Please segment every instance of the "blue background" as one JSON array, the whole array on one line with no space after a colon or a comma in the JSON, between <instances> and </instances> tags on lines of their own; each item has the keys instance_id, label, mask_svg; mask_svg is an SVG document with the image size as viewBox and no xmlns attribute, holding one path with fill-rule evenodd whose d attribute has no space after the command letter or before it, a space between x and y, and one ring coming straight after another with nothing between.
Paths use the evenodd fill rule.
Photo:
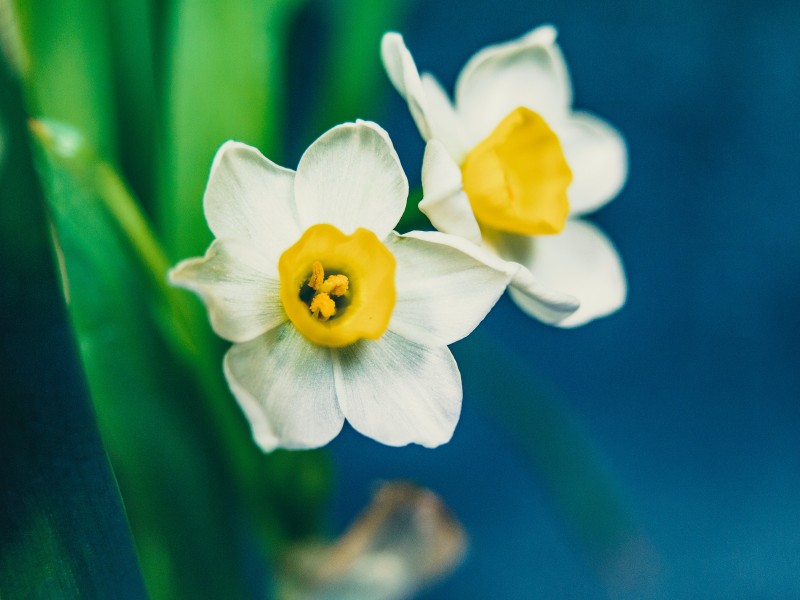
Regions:
<instances>
[{"instance_id":1,"label":"blue background","mask_svg":"<svg viewBox=\"0 0 800 600\"><path fill-rule=\"evenodd\" d=\"M629 300L622 312L574 331L555 330L526 318L505 297L479 329L477 340L491 338L508 353L497 357L523 366L532 381L531 393L558 408L590 450L587 460L603 475L646 539L646 574L621 591L597 566L540 468L554 457L546 454L533 461L506 419L491 410L505 388L496 366L475 367L476 342L460 342L454 349L464 372L465 394L463 415L452 442L439 450L385 448L348 430L333 443L339 483L331 529L341 530L367 500L376 479L410 478L439 492L465 525L471 540L468 558L455 575L428 591L430 598L795 598L800 597L800 243L800 162L800 10L795 2L614 2L494 0L488 1L419 2L402 31L420 69L433 71L450 90L464 61L486 44L511 39L544 22L554 23L573 78L576 108L589 110L618 126L628 141L631 173L622 195L591 218L613 238L623 258L629 281ZM378 119L391 134L412 183L417 182L423 147L403 101L386 85L386 103Z\"/></svg>"}]
</instances>

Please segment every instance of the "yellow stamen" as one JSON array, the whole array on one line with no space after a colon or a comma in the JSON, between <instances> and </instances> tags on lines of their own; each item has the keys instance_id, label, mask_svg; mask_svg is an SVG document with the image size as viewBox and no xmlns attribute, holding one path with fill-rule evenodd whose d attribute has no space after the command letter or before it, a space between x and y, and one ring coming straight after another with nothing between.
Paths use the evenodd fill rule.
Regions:
<instances>
[{"instance_id":1,"label":"yellow stamen","mask_svg":"<svg viewBox=\"0 0 800 600\"><path fill-rule=\"evenodd\" d=\"M476 217L480 224L502 231L530 235L556 234L564 228L568 214L567 189L573 178L558 138L540 115L521 106L509 114L494 131L468 154L461 167L464 188Z\"/></svg>"},{"instance_id":2,"label":"yellow stamen","mask_svg":"<svg viewBox=\"0 0 800 600\"><path fill-rule=\"evenodd\" d=\"M331 275L322 283L318 289L318 293L324 292L334 296L343 296L348 291L349 285L349 281L347 276L342 274L337 274L335 275Z\"/></svg>"},{"instance_id":3,"label":"yellow stamen","mask_svg":"<svg viewBox=\"0 0 800 600\"><path fill-rule=\"evenodd\" d=\"M316 292L309 305L310 312L322 321L326 321L336 314L336 303L330 296L340 297L347 293L349 286L349 281L347 276L342 274L334 274L325 279L324 267L320 261L315 261L312 263L311 274L306 284Z\"/></svg>"},{"instance_id":4,"label":"yellow stamen","mask_svg":"<svg viewBox=\"0 0 800 600\"><path fill-rule=\"evenodd\" d=\"M323 266L319 261L315 261L312 265L312 273L307 285L313 289L317 291L322 284L324 280L324 270Z\"/></svg>"},{"instance_id":5,"label":"yellow stamen","mask_svg":"<svg viewBox=\"0 0 800 600\"><path fill-rule=\"evenodd\" d=\"M336 313L336 308L334 300L328 294L323 292L315 295L310 304L310 310L313 315L323 321L326 321Z\"/></svg>"}]
</instances>

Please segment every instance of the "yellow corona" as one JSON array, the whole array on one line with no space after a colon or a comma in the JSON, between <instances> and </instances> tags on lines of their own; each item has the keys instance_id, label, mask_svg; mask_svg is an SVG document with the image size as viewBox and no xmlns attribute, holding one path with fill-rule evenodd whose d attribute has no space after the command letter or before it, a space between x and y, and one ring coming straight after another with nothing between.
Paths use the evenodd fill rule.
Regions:
<instances>
[{"instance_id":1,"label":"yellow corona","mask_svg":"<svg viewBox=\"0 0 800 600\"><path fill-rule=\"evenodd\" d=\"M362 339L379 339L386 330L396 301L395 280L395 257L371 231L361 228L348 236L330 224L319 224L308 228L298 241L281 255L278 266L280 278L281 301L289 319L304 336L316 344L331 347L343 347Z\"/></svg>"},{"instance_id":2,"label":"yellow corona","mask_svg":"<svg viewBox=\"0 0 800 600\"><path fill-rule=\"evenodd\" d=\"M558 234L565 225L569 210L567 189L572 180L572 174L566 160L558 138L540 115L521 106L510 113L494 130L491 134L470 151L461 166L464 190L468 197L476 218L480 224L505 232L530 235Z\"/></svg>"}]
</instances>

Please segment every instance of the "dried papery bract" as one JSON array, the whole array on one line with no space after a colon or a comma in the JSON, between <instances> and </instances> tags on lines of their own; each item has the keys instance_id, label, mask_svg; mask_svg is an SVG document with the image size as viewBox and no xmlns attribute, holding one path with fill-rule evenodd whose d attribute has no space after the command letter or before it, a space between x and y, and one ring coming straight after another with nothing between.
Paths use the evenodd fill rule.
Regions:
<instances>
[{"instance_id":1,"label":"dried papery bract","mask_svg":"<svg viewBox=\"0 0 800 600\"><path fill-rule=\"evenodd\" d=\"M394 600L410 597L422 587L454 569L463 558L467 543L464 530L439 497L430 491L406 482L389 482L380 486L374 496L372 502L341 537L331 544L298 549L289 555L285 564L283 599L307 599Z\"/></svg>"}]
</instances>

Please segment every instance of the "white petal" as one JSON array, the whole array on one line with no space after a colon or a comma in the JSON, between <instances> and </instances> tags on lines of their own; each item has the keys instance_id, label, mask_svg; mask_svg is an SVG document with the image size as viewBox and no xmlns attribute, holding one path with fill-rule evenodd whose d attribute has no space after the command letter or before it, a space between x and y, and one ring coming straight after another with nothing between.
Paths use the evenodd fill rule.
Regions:
<instances>
[{"instance_id":1,"label":"white petal","mask_svg":"<svg viewBox=\"0 0 800 600\"><path fill-rule=\"evenodd\" d=\"M461 163L471 148L467 136L466 129L447 94L433 75L429 73L423 73L421 77L422 87L425 93L424 108L433 138L438 139L447 149L450 154L457 163Z\"/></svg>"},{"instance_id":2,"label":"white petal","mask_svg":"<svg viewBox=\"0 0 800 600\"><path fill-rule=\"evenodd\" d=\"M577 112L556 127L568 163L573 173L573 180L568 190L571 215L580 215L595 211L612 199L618 194L626 180L628 168L626 145L620 133L606 122L588 113Z\"/></svg>"},{"instance_id":3,"label":"white petal","mask_svg":"<svg viewBox=\"0 0 800 600\"><path fill-rule=\"evenodd\" d=\"M575 297L540 282L523 266L502 252L504 246L494 245L479 246L463 238L438 232L414 231L406 234L402 237L411 237L453 247L479 261L491 269L499 272L510 278L509 291L517 290L527 297L527 301L538 310L537 318L549 323L558 322L578 310L579 302ZM497 235L490 232L490 238L494 242ZM503 237L518 237L503 234Z\"/></svg>"},{"instance_id":4,"label":"white petal","mask_svg":"<svg viewBox=\"0 0 800 600\"><path fill-rule=\"evenodd\" d=\"M569 76L563 56L555 41L556 33L553 27L543 26L516 40L484 48L471 58L460 74L456 86L456 105L464 123L470 128L471 142L476 143L488 136L501 120L517 107L524 106L539 113L549 122L556 122L565 116L571 103L571 90Z\"/></svg>"},{"instance_id":5,"label":"white petal","mask_svg":"<svg viewBox=\"0 0 800 600\"><path fill-rule=\"evenodd\" d=\"M383 37L381 43L381 55L384 67L390 80L398 92L408 103L411 114L422 136L426 141L433 136L428 122L425 95L417 67L400 34L395 32L386 32Z\"/></svg>"},{"instance_id":6,"label":"white petal","mask_svg":"<svg viewBox=\"0 0 800 600\"><path fill-rule=\"evenodd\" d=\"M579 308L581 302L575 297L544 284L535 277L526 267L520 265L512 279L509 288L509 294L518 306L528 314L543 322L550 324L559 324L575 313Z\"/></svg>"},{"instance_id":7,"label":"white petal","mask_svg":"<svg viewBox=\"0 0 800 600\"><path fill-rule=\"evenodd\" d=\"M388 330L378 341L364 340L333 352L337 398L346 418L354 428L363 434L387 445L398 446L414 443L433 448L450 440L460 415L462 392L460 374L454 358L447 347L431 347L418 344Z\"/></svg>"},{"instance_id":8,"label":"white petal","mask_svg":"<svg viewBox=\"0 0 800 600\"><path fill-rule=\"evenodd\" d=\"M390 31L382 37L381 51L383 63L389 77L395 88L408 103L411 114L424 140L435 138L443 143L456 161L461 162L470 148L467 140L466 129L448 96L434 76L429 73L419 74L417 67L400 34Z\"/></svg>"},{"instance_id":9,"label":"white petal","mask_svg":"<svg viewBox=\"0 0 800 600\"><path fill-rule=\"evenodd\" d=\"M461 171L442 144L432 139L426 146L422 170L422 184L424 196L419 205L420 209L438 230L460 236L479 244L482 236L467 196L464 192Z\"/></svg>"},{"instance_id":10,"label":"white petal","mask_svg":"<svg viewBox=\"0 0 800 600\"><path fill-rule=\"evenodd\" d=\"M250 422L256 442L267 452L277 447L292 448L314 448L326 444L341 431L344 417L335 399L334 376L330 350L312 343L302 336L291 323L287 323L247 343L233 345L225 356L224 369L230 388Z\"/></svg>"},{"instance_id":11,"label":"white petal","mask_svg":"<svg viewBox=\"0 0 800 600\"><path fill-rule=\"evenodd\" d=\"M280 284L275 265L244 243L233 240L214 240L204 257L184 260L170 271L169 278L174 284L196 292L206 304L213 329L220 336L233 342L244 342L254 338L286 321L286 317L280 298Z\"/></svg>"},{"instance_id":12,"label":"white petal","mask_svg":"<svg viewBox=\"0 0 800 600\"><path fill-rule=\"evenodd\" d=\"M448 244L444 234L433 235L433 239L423 239L413 234L402 236L392 233L385 242L396 258L396 279L397 300L389 326L390 330L416 342L431 345L447 345L466 337L483 319L505 290L510 278L508 273L489 267L484 263Z\"/></svg>"},{"instance_id":13,"label":"white petal","mask_svg":"<svg viewBox=\"0 0 800 600\"><path fill-rule=\"evenodd\" d=\"M337 126L325 133L308 148L300 160L295 182L295 197L300 221L304 228L320 223L330 223L347 235L360 227L372 230L381 240L397 224L405 207L408 195L408 183L398 157L386 132L374 123L359 121Z\"/></svg>"},{"instance_id":14,"label":"white petal","mask_svg":"<svg viewBox=\"0 0 800 600\"><path fill-rule=\"evenodd\" d=\"M298 226L293 199L294 172L276 165L264 157L257 149L241 143L228 141L219 149L214 159L204 198L204 211L209 226L216 238L227 238L245 241L276 261L282 252L299 238L301 232Z\"/></svg>"},{"instance_id":15,"label":"white petal","mask_svg":"<svg viewBox=\"0 0 800 600\"><path fill-rule=\"evenodd\" d=\"M534 276L547 285L575 296L580 300L580 308L572 315L557 324L563 327L573 327L587 323L593 319L607 315L619 309L625 302L627 290L626 280L621 261L613 245L603 232L589 222L577 219L568 221L564 230L558 235L536 237L527 256L518 256L519 260L524 261ZM524 310L537 316L530 308L525 298L510 288L512 298Z\"/></svg>"}]
</instances>

